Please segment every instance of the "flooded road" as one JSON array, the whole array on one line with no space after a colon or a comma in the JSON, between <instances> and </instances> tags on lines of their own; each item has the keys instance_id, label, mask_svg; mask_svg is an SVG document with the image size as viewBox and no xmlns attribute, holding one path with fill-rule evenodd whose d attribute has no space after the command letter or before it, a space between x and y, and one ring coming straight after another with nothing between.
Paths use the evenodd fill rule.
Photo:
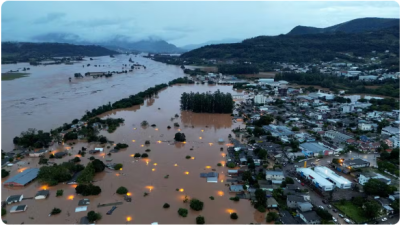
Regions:
<instances>
[{"instance_id":1,"label":"flooded road","mask_svg":"<svg viewBox=\"0 0 400 230\"><path fill-rule=\"evenodd\" d=\"M182 69L176 66L163 64L137 55L118 55L113 58L108 56L94 57L91 62L89 58L73 65L64 65L30 66L29 63L23 63L2 65L1 73L26 68L30 68L28 77L7 81L2 81L2 113L1 141L3 151L9 151L13 149L12 139L29 128L35 128L47 132L65 123L69 123L76 118L80 119L86 111L108 103L116 101L152 87L157 84L166 83L176 78L184 76ZM128 73L116 74L109 78L101 78L93 79L93 77L75 78L74 74L79 72L83 75L87 72L120 71L130 69L129 57L133 61L146 66ZM71 76L72 81L68 82ZM122 66L127 63L127 67Z\"/></svg>"},{"instance_id":2,"label":"flooded road","mask_svg":"<svg viewBox=\"0 0 400 230\"><path fill-rule=\"evenodd\" d=\"M69 150L71 156L53 160L58 163L74 158L81 147L86 146L89 150L100 146L105 147L105 152L93 155L106 163L106 159L111 158L113 163L123 163L122 171L106 170L96 175L94 184L100 186L102 190L101 195L85 197L90 199L89 211L93 210L102 214L102 219L96 224L148 224L155 222L162 224L196 224L195 218L199 215L204 216L206 224L236 224L265 223L265 214L260 213L252 207L249 200L240 199L237 203L228 199L235 195L230 193L226 185L227 175L227 167L217 167L218 163L225 164L225 155L228 142L228 136L233 128L244 125L237 123L233 123L230 114L197 114L179 110L179 100L182 92L202 92L219 90L236 94L230 86L186 85L175 85L160 92L157 97L146 101L143 105L107 113L101 117L125 118L124 124L111 134L102 130L100 134L118 143L127 143L129 147L110 156L106 155L109 151L105 145L97 145L80 142L76 144ZM25 213L8 214L3 217L10 224L41 224L45 223L54 224L76 224L87 212L74 213L79 200L84 197L76 194L73 186L61 184L50 188L50 197L45 200L25 200L20 203L29 205ZM32 197L41 188L37 180L23 189L9 188L2 187L2 201L9 195L22 193L26 197ZM191 210L188 203L182 203L186 195L189 199L196 198L205 203L202 211L195 211ZM205 178L201 178L199 174L205 172L211 172L214 168L219 174L218 183L207 183ZM119 186L125 186L131 194L132 202L125 202L122 195L114 194ZM110 215L105 214L113 206L97 207L98 203L103 203L124 202ZM186 143L173 144L174 134L179 131L183 132L186 136ZM145 153L145 149L150 149L149 158L136 160L131 156L136 153ZM177 212L179 208L186 208L189 212L187 218L180 217ZM60 214L49 217L49 212L55 207L62 209ZM22 167L37 167L37 159L27 158L31 163ZM54 197L57 189L64 189L64 195L60 197ZM230 212L236 212L240 217L236 220L230 220ZM81 157L82 164L86 165L91 154ZM13 165L11 176L16 174L19 166ZM148 121L149 127L141 127L140 123L144 120ZM166 209L162 207L164 203L170 203L170 208ZM218 138L223 138L226 142L218 143ZM146 140L150 140L150 145L145 145ZM179 127L174 127L175 122L179 123ZM6 205L8 210L14 205ZM188 154L192 159L185 159ZM180 116L175 119L175 113ZM150 193L144 197L144 192ZM150 127L153 123L157 127ZM216 198L211 201L210 196Z\"/></svg>"}]
</instances>

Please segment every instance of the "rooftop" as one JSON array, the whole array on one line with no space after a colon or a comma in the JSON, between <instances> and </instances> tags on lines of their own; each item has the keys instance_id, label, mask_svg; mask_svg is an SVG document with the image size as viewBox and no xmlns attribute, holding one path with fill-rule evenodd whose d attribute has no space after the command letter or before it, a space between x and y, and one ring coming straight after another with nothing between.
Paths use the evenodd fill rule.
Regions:
<instances>
[{"instance_id":1,"label":"rooftop","mask_svg":"<svg viewBox=\"0 0 400 230\"><path fill-rule=\"evenodd\" d=\"M4 182L3 184L12 183L17 183L23 185L25 185L37 177L39 170L39 168L30 168L18 174Z\"/></svg>"}]
</instances>

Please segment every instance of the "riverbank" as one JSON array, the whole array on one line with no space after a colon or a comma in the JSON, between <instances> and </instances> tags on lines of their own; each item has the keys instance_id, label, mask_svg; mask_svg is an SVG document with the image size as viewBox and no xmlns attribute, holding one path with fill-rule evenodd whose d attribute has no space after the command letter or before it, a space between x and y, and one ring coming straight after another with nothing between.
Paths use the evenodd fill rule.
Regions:
<instances>
[{"instance_id":1,"label":"riverbank","mask_svg":"<svg viewBox=\"0 0 400 230\"><path fill-rule=\"evenodd\" d=\"M2 73L1 76L1 81L8 81L16 79L25 77L29 77L29 73Z\"/></svg>"}]
</instances>

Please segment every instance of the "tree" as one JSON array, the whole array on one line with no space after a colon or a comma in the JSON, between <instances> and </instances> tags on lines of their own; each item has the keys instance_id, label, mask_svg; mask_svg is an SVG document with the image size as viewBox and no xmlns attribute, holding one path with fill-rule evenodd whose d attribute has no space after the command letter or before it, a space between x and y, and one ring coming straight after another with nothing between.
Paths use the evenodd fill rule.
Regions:
<instances>
[{"instance_id":1,"label":"tree","mask_svg":"<svg viewBox=\"0 0 400 230\"><path fill-rule=\"evenodd\" d=\"M196 217L196 224L205 224L205 218L203 216L200 216Z\"/></svg>"},{"instance_id":2,"label":"tree","mask_svg":"<svg viewBox=\"0 0 400 230\"><path fill-rule=\"evenodd\" d=\"M387 197L388 195L393 193L396 189L377 179L369 179L364 185L364 190L367 195L379 196L383 197Z\"/></svg>"},{"instance_id":3,"label":"tree","mask_svg":"<svg viewBox=\"0 0 400 230\"><path fill-rule=\"evenodd\" d=\"M61 213L61 209L57 208L53 208L53 210L51 212L52 216L53 215Z\"/></svg>"},{"instance_id":4,"label":"tree","mask_svg":"<svg viewBox=\"0 0 400 230\"><path fill-rule=\"evenodd\" d=\"M141 126L147 126L148 124L149 123L145 120L141 122Z\"/></svg>"},{"instance_id":5,"label":"tree","mask_svg":"<svg viewBox=\"0 0 400 230\"><path fill-rule=\"evenodd\" d=\"M227 162L227 167L230 168L235 168L236 167L235 163L231 162L229 162L228 164Z\"/></svg>"},{"instance_id":6,"label":"tree","mask_svg":"<svg viewBox=\"0 0 400 230\"><path fill-rule=\"evenodd\" d=\"M141 154L139 153L135 153L134 157L136 158L140 158L141 156Z\"/></svg>"},{"instance_id":7,"label":"tree","mask_svg":"<svg viewBox=\"0 0 400 230\"><path fill-rule=\"evenodd\" d=\"M257 152L257 156L261 159L265 159L268 153L267 150L263 149L261 149Z\"/></svg>"},{"instance_id":8,"label":"tree","mask_svg":"<svg viewBox=\"0 0 400 230\"><path fill-rule=\"evenodd\" d=\"M85 196L93 195L97 195L101 193L101 188L99 186L95 186L91 184L85 185L87 184L79 184L75 189L76 193Z\"/></svg>"},{"instance_id":9,"label":"tree","mask_svg":"<svg viewBox=\"0 0 400 230\"><path fill-rule=\"evenodd\" d=\"M3 178L8 176L9 175L9 171L8 171L4 169L2 169L1 172L1 177Z\"/></svg>"},{"instance_id":10,"label":"tree","mask_svg":"<svg viewBox=\"0 0 400 230\"><path fill-rule=\"evenodd\" d=\"M63 190L57 190L56 195L56 197L64 195L63 194Z\"/></svg>"},{"instance_id":11,"label":"tree","mask_svg":"<svg viewBox=\"0 0 400 230\"><path fill-rule=\"evenodd\" d=\"M163 206L163 208L169 208L171 206L167 203L166 202Z\"/></svg>"},{"instance_id":12,"label":"tree","mask_svg":"<svg viewBox=\"0 0 400 230\"><path fill-rule=\"evenodd\" d=\"M95 213L94 211L90 211L89 213L88 211L87 217L89 221L89 222L93 222L97 220L101 219L101 214L99 213Z\"/></svg>"},{"instance_id":13,"label":"tree","mask_svg":"<svg viewBox=\"0 0 400 230\"><path fill-rule=\"evenodd\" d=\"M254 136L258 137L262 135L265 135L266 134L264 129L260 127L255 127L253 131Z\"/></svg>"},{"instance_id":14,"label":"tree","mask_svg":"<svg viewBox=\"0 0 400 230\"><path fill-rule=\"evenodd\" d=\"M235 220L239 218L238 217L237 213L231 213L230 216L230 218Z\"/></svg>"},{"instance_id":15,"label":"tree","mask_svg":"<svg viewBox=\"0 0 400 230\"><path fill-rule=\"evenodd\" d=\"M245 171L242 175L242 180L244 181L248 181L252 180L252 175L250 171Z\"/></svg>"},{"instance_id":16,"label":"tree","mask_svg":"<svg viewBox=\"0 0 400 230\"><path fill-rule=\"evenodd\" d=\"M120 195L124 194L127 194L128 193L128 189L122 186L118 188L116 192L118 194L122 194Z\"/></svg>"},{"instance_id":17,"label":"tree","mask_svg":"<svg viewBox=\"0 0 400 230\"><path fill-rule=\"evenodd\" d=\"M143 153L141 156L141 158L147 158L148 156L148 154L147 153Z\"/></svg>"},{"instance_id":18,"label":"tree","mask_svg":"<svg viewBox=\"0 0 400 230\"><path fill-rule=\"evenodd\" d=\"M7 215L6 214L7 212L5 208L2 208L1 211L1 216Z\"/></svg>"},{"instance_id":19,"label":"tree","mask_svg":"<svg viewBox=\"0 0 400 230\"><path fill-rule=\"evenodd\" d=\"M89 162L85 168L80 174L77 178L77 182L80 184L87 184L93 181L94 176L95 174L95 170L92 162Z\"/></svg>"},{"instance_id":20,"label":"tree","mask_svg":"<svg viewBox=\"0 0 400 230\"><path fill-rule=\"evenodd\" d=\"M105 167L105 164L100 160L98 159L96 159L92 161L92 164L95 170L95 174L96 173L104 171Z\"/></svg>"},{"instance_id":21,"label":"tree","mask_svg":"<svg viewBox=\"0 0 400 230\"><path fill-rule=\"evenodd\" d=\"M267 203L265 202L267 202L266 197L266 192L264 190L260 189L256 189L255 194L256 199L257 201L254 206L256 208L260 207L258 206L263 206L265 208Z\"/></svg>"},{"instance_id":22,"label":"tree","mask_svg":"<svg viewBox=\"0 0 400 230\"><path fill-rule=\"evenodd\" d=\"M316 211L316 212L318 215L319 216L324 220L332 220L332 216L328 211L321 208L317 208Z\"/></svg>"},{"instance_id":23,"label":"tree","mask_svg":"<svg viewBox=\"0 0 400 230\"><path fill-rule=\"evenodd\" d=\"M277 213L275 212L270 212L267 214L266 221L269 222L270 222L278 220L279 217Z\"/></svg>"},{"instance_id":24,"label":"tree","mask_svg":"<svg viewBox=\"0 0 400 230\"><path fill-rule=\"evenodd\" d=\"M72 161L75 163L77 163L81 161L82 160L78 157L75 157Z\"/></svg>"},{"instance_id":25,"label":"tree","mask_svg":"<svg viewBox=\"0 0 400 230\"><path fill-rule=\"evenodd\" d=\"M175 134L175 139L174 137L175 141L182 142L186 141L186 138L184 133L181 133L179 132Z\"/></svg>"},{"instance_id":26,"label":"tree","mask_svg":"<svg viewBox=\"0 0 400 230\"><path fill-rule=\"evenodd\" d=\"M266 208L265 207L260 205L257 209L258 211L262 213L266 212Z\"/></svg>"},{"instance_id":27,"label":"tree","mask_svg":"<svg viewBox=\"0 0 400 230\"><path fill-rule=\"evenodd\" d=\"M260 127L262 127L262 126L271 124L274 120L273 116L272 116L268 114L269 115L261 116L260 119L253 122L253 125Z\"/></svg>"},{"instance_id":28,"label":"tree","mask_svg":"<svg viewBox=\"0 0 400 230\"><path fill-rule=\"evenodd\" d=\"M192 199L190 202L190 207L194 210L199 211L203 209L203 207L204 203L201 201L197 199Z\"/></svg>"},{"instance_id":29,"label":"tree","mask_svg":"<svg viewBox=\"0 0 400 230\"><path fill-rule=\"evenodd\" d=\"M119 164L121 163L117 164L114 166L115 171L116 170L118 170L122 169L123 165L124 164ZM142 156L143 158L144 153Z\"/></svg>"},{"instance_id":30,"label":"tree","mask_svg":"<svg viewBox=\"0 0 400 230\"><path fill-rule=\"evenodd\" d=\"M369 202L364 203L364 212L367 217L372 219L373 218L377 217L379 215L381 208L381 207L377 202L373 201L369 201Z\"/></svg>"},{"instance_id":31,"label":"tree","mask_svg":"<svg viewBox=\"0 0 400 230\"><path fill-rule=\"evenodd\" d=\"M180 216L185 217L187 216L188 212L188 210L183 208L179 208L178 213Z\"/></svg>"},{"instance_id":32,"label":"tree","mask_svg":"<svg viewBox=\"0 0 400 230\"><path fill-rule=\"evenodd\" d=\"M297 127L293 127L292 130L293 131L299 131L301 130Z\"/></svg>"}]
</instances>

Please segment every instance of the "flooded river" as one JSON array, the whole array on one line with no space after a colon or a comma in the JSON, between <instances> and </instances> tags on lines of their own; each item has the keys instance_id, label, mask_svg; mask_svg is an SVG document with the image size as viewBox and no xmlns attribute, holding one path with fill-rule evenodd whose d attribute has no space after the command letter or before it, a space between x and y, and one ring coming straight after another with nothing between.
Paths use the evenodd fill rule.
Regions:
<instances>
[{"instance_id":1,"label":"flooded river","mask_svg":"<svg viewBox=\"0 0 400 230\"><path fill-rule=\"evenodd\" d=\"M29 128L34 128L48 132L49 130L60 126L65 122L69 123L76 118L80 119L86 111L107 103L116 101L144 90L157 84L166 83L176 78L184 76L182 69L176 66L163 64L137 55L118 55L113 58L108 56L96 57L92 61L88 60L69 65L30 66L29 63L23 63L2 65L2 72L21 70L25 67L29 69L30 76L9 81L2 81L2 113L1 141L3 151L9 151L13 149L12 139ZM110 78L97 78L87 77L76 79L73 73L100 72L129 70L129 58L133 61L146 66L146 68L136 69L126 74L115 74ZM128 67L122 67L126 63ZM73 82L69 82L70 76Z\"/></svg>"},{"instance_id":2,"label":"flooded river","mask_svg":"<svg viewBox=\"0 0 400 230\"><path fill-rule=\"evenodd\" d=\"M235 195L230 193L226 185L227 173L227 167L217 167L218 163L225 164L225 155L228 142L228 136L233 128L243 124L233 123L230 114L196 114L179 110L179 100L182 92L202 92L219 90L236 94L230 86L186 85L175 85L160 92L157 97L146 101L143 105L133 107L129 109L114 111L102 115L102 117L125 118L124 124L111 134L102 130L100 134L118 143L128 143L129 147L109 156L105 155L110 151L104 145L79 142L69 149L71 156L67 156L62 159L50 160L59 163L74 158L83 145L91 149L101 146L105 148L105 152L93 155L105 162L107 158L111 158L113 163L122 163L124 168L120 171L106 169L103 173L96 174L94 184L100 186L102 190L101 195L84 197L90 199L89 211L93 210L102 214L102 219L96 224L148 224L155 222L162 224L196 224L195 218L199 215L204 216L206 224L236 224L265 223L265 214L260 213L251 206L250 201L241 199L238 203L228 199ZM10 224L19 224L23 222L27 224L76 224L87 212L75 212L78 202L83 196L75 194L74 186L61 184L56 186L45 188L50 190L50 197L45 200L28 199L20 203L29 205L27 211L23 213L9 214L3 217ZM23 189L2 187L2 200L13 194L22 194L26 197L32 197L43 187L35 181ZM196 198L204 202L203 211L195 211L191 210L188 203L182 203L186 195L189 199ZM214 170L219 173L218 183L207 183L205 178L200 178L200 173ZM131 194L132 202L125 202L122 196L115 193L119 186L125 186ZM179 131L183 132L186 136L186 143L173 144L174 134ZM110 216L105 214L113 206L97 207L98 204L112 203L123 202ZM22 161L31 163L19 167L23 170L30 167L38 167L38 159L26 158ZM150 150L148 159L135 160L132 156L136 153L145 153L146 148ZM179 216L177 212L179 208L186 208L189 212L188 216L184 218ZM47 216L55 206L63 211L59 215ZM141 127L140 123L144 120L157 127ZM61 198L55 196L57 189L64 189L64 194ZM82 164L86 165L91 154L81 157ZM230 212L236 212L240 217L236 220L230 219ZM15 175L19 169L17 165L13 165L11 171L11 176ZM170 208L166 209L162 207L164 203L170 203ZM174 72L179 73L174 67L165 67ZM118 89L110 89L108 94L113 94ZM223 138L226 142L218 143L218 138ZM180 127L173 127L174 122L179 123ZM145 145L146 140L150 140L150 145ZM74 105L68 111L74 112ZM193 159L185 159L188 154ZM144 197L144 191L150 194ZM7 205L7 212L12 205ZM105 99L97 98L104 103ZM175 113L180 116L175 119ZM211 201L210 196L216 198ZM219 151L222 146L224 151ZM130 85L124 86L129 89ZM166 128L171 125L171 129Z\"/></svg>"}]
</instances>

